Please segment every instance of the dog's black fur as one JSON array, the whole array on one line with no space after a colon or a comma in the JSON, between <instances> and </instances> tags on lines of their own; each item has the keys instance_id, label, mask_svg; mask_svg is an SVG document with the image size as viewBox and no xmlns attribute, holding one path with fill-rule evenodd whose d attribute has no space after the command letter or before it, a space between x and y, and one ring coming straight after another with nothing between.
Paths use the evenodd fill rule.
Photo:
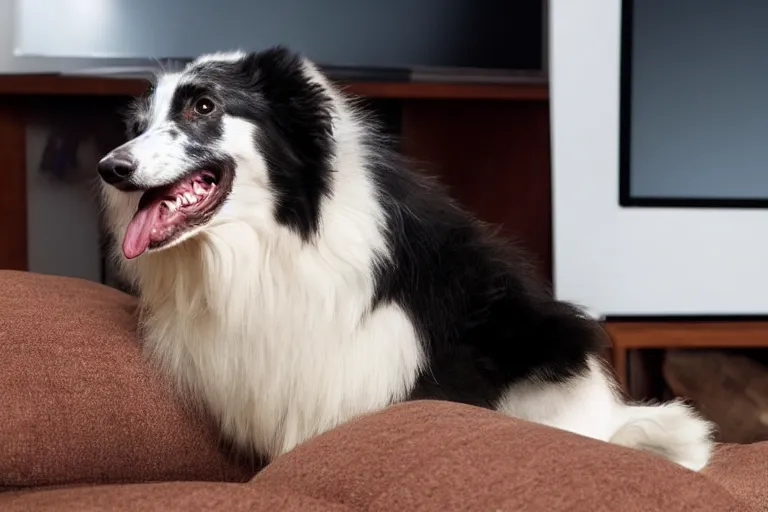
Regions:
<instances>
[{"instance_id":1,"label":"dog's black fur","mask_svg":"<svg viewBox=\"0 0 768 512\"><path fill-rule=\"evenodd\" d=\"M599 325L575 308L554 299L549 288L540 280L524 252L493 237L488 229L452 202L437 183L412 169L407 161L389 148L389 144L374 127L367 135L371 174L377 186L378 199L387 215L387 238L394 258L371 269L376 278L376 293L372 308L393 301L409 314L426 346L429 364L412 393L412 399L435 398L491 407L512 383L531 376L546 382L560 382L586 371L587 355L598 352L606 343ZM234 63L217 63L207 68L198 83L217 84L228 111L264 127L256 142L264 154L278 201L276 218L309 241L322 221L320 203L324 197L333 194L333 173L329 165L334 147L331 128L332 103L321 87L305 80L300 56L280 46ZM182 88L176 94L192 94Z\"/></svg>"}]
</instances>

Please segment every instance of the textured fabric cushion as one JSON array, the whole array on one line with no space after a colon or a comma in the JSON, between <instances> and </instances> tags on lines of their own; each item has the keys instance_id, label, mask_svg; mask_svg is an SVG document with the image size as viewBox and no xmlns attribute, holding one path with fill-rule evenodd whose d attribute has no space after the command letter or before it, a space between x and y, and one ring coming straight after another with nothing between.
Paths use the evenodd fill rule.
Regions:
<instances>
[{"instance_id":1,"label":"textured fabric cushion","mask_svg":"<svg viewBox=\"0 0 768 512\"><path fill-rule=\"evenodd\" d=\"M253 473L228 463L218 450L216 434L204 420L186 412L173 398L161 380L142 359L136 339L135 299L111 288L82 280L11 271L0 271L0 453L0 489L85 482L94 483L175 480L247 480Z\"/></svg>"},{"instance_id":2,"label":"textured fabric cushion","mask_svg":"<svg viewBox=\"0 0 768 512\"><path fill-rule=\"evenodd\" d=\"M759 443L742 445L734 444L720 445L711 464L705 469L704 473L741 500L750 505L756 510L768 511L768 441Z\"/></svg>"},{"instance_id":3,"label":"textured fabric cushion","mask_svg":"<svg viewBox=\"0 0 768 512\"><path fill-rule=\"evenodd\" d=\"M493 412L456 404L429 402L418 402L391 407L382 413L363 418L317 438L278 459L254 478L251 485L300 493L367 511L423 510L446 511L470 510L593 511L597 510L631 512L639 511L744 512L752 509L705 476L687 470L654 456L526 422L514 420ZM765 485L764 479L752 484Z\"/></svg>"},{"instance_id":4,"label":"textured fabric cushion","mask_svg":"<svg viewBox=\"0 0 768 512\"><path fill-rule=\"evenodd\" d=\"M403 404L348 424L303 445L274 462L248 484L181 483L85 487L0 494L0 510L113 511L235 511L239 510L330 511L427 511L528 510L533 512L578 511L666 512L764 511L766 445L720 446L708 476L690 472L657 458L467 406L433 402ZM726 489L734 490L743 500L735 499Z\"/></svg>"},{"instance_id":5,"label":"textured fabric cushion","mask_svg":"<svg viewBox=\"0 0 768 512\"><path fill-rule=\"evenodd\" d=\"M0 508L4 512L103 512L171 511L188 512L203 511L242 512L343 512L351 510L345 506L278 490L258 489L241 484L224 483L176 482L166 483L123 485L109 485L28 492L0 494Z\"/></svg>"}]
</instances>

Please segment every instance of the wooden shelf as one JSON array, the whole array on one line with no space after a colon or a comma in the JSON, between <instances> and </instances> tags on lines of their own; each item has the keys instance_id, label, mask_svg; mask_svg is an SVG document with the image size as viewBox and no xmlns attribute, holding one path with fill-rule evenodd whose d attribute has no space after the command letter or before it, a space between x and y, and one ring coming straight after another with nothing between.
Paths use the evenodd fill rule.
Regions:
<instances>
[{"instance_id":1,"label":"wooden shelf","mask_svg":"<svg viewBox=\"0 0 768 512\"><path fill-rule=\"evenodd\" d=\"M142 94L146 89L147 85L146 81L138 79L128 79L82 76L66 76L54 74L44 75L0 75L0 95L35 95L64 96L70 95L97 96L136 96Z\"/></svg>"},{"instance_id":2,"label":"wooden shelf","mask_svg":"<svg viewBox=\"0 0 768 512\"><path fill-rule=\"evenodd\" d=\"M342 88L349 93L360 96L382 99L455 99L543 101L548 99L548 87L545 83L505 84L472 84L393 82L357 82L341 84ZM58 96L62 95L127 96L138 96L146 90L146 81L139 79L129 79L83 76L66 76L53 74L39 75L0 75L0 95L41 95Z\"/></svg>"},{"instance_id":3,"label":"wooden shelf","mask_svg":"<svg viewBox=\"0 0 768 512\"><path fill-rule=\"evenodd\" d=\"M730 348L768 347L768 321L748 321L652 322L607 322L605 328L615 344L624 349L655 348Z\"/></svg>"},{"instance_id":4,"label":"wooden shelf","mask_svg":"<svg viewBox=\"0 0 768 512\"><path fill-rule=\"evenodd\" d=\"M615 322L608 321L604 326L611 340L612 346L612 363L620 384L626 391L628 386L627 361L628 351L636 349L693 349L716 348L768 348L768 321L735 321L665 322L661 321Z\"/></svg>"},{"instance_id":5,"label":"wooden shelf","mask_svg":"<svg viewBox=\"0 0 768 512\"><path fill-rule=\"evenodd\" d=\"M526 246L543 278L551 279L552 246L551 237L551 186L548 87L545 81L506 84L338 81L339 86L349 94L371 100L366 107L378 112L397 129L401 152L426 172L436 174L458 202L474 213L483 221L499 227L503 234L514 238ZM77 116L80 108L97 109L112 117L116 139L119 128L117 112L130 98L143 94L147 87L146 79L50 74L0 75L0 148L9 184L0 191L0 268L27 269L27 224L17 219L26 219L27 124L50 107L61 110L63 115ZM84 122L99 123L95 118Z\"/></svg>"}]
</instances>

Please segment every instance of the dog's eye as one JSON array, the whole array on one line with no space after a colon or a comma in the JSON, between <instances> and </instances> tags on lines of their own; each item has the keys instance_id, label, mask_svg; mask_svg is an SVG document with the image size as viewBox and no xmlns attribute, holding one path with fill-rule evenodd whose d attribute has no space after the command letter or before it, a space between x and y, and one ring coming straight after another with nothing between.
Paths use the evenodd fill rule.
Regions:
<instances>
[{"instance_id":1,"label":"dog's eye","mask_svg":"<svg viewBox=\"0 0 768 512\"><path fill-rule=\"evenodd\" d=\"M138 122L134 122L131 127L131 131L134 137L136 137L142 134L144 130L142 123Z\"/></svg>"},{"instance_id":2,"label":"dog's eye","mask_svg":"<svg viewBox=\"0 0 768 512\"><path fill-rule=\"evenodd\" d=\"M202 115L207 115L214 111L215 106L213 102L208 98L199 98L194 105L194 109L197 114Z\"/></svg>"}]
</instances>

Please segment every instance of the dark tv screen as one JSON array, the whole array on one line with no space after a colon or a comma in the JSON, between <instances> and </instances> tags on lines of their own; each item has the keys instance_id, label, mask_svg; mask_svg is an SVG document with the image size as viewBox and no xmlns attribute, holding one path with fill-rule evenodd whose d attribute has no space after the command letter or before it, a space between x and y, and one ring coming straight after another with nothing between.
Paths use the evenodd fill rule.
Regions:
<instances>
[{"instance_id":1,"label":"dark tv screen","mask_svg":"<svg viewBox=\"0 0 768 512\"><path fill-rule=\"evenodd\" d=\"M627 206L720 207L768 207L768 29L768 2L761 0L624 0L622 9L620 144L620 204Z\"/></svg>"}]
</instances>

